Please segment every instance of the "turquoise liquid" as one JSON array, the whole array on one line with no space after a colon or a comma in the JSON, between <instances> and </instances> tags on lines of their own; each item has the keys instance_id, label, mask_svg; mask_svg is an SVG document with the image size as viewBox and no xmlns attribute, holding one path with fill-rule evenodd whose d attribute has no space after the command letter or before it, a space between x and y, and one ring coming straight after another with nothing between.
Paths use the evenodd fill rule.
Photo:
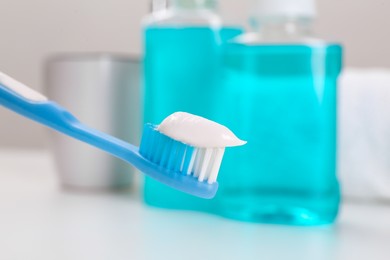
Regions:
<instances>
[{"instance_id":1,"label":"turquoise liquid","mask_svg":"<svg viewBox=\"0 0 390 260\"><path fill-rule=\"evenodd\" d=\"M227 126L241 138L248 141L247 145L239 148L227 149L219 176L220 187L217 196L217 210L219 214L232 218L247 221L299 225L316 225L332 223L337 216L340 199L339 185L336 175L336 110L337 92L336 83L341 67L341 47L337 45L314 46L292 45L247 46L242 44L229 44L226 49L224 63L224 83L220 85L221 97L215 111L215 120Z\"/></svg>"},{"instance_id":2,"label":"turquoise liquid","mask_svg":"<svg viewBox=\"0 0 390 260\"><path fill-rule=\"evenodd\" d=\"M220 82L221 64L221 47L223 43L239 34L241 30L233 28L213 29L206 27L161 27L151 26L145 29L145 48L144 71L145 75L144 102L144 121L158 124L169 115L177 111L184 111L213 119L213 106L216 105L215 98L219 91L217 87ZM144 198L146 203L150 205L167 208L210 211L214 208L211 201L197 198L177 191L163 185L147 177L144 188Z\"/></svg>"}]
</instances>

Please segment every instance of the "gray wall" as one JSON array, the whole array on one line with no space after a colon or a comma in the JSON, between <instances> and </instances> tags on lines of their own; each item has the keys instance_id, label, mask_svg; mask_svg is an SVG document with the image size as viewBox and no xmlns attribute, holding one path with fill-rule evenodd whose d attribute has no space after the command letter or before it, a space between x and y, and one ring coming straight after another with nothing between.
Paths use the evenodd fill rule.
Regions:
<instances>
[{"instance_id":1,"label":"gray wall","mask_svg":"<svg viewBox=\"0 0 390 260\"><path fill-rule=\"evenodd\" d=\"M38 90L42 91L42 65L48 54L55 52L80 52L87 51L100 52L104 51L137 54L141 54L141 32L139 24L142 17L147 13L149 6L149 1L145 0L33 0L0 0L1 7L0 24L0 70L9 74ZM388 17L390 6L390 1L380 0L318 0L319 16L316 26L318 35L326 39L339 39L346 45L346 65L364 67L390 67L389 49L390 43L390 35L387 28L390 21ZM43 128L0 107L0 147L13 146L43 147L45 143L46 132ZM221 0L220 9L226 20L231 23L242 23L246 20L251 0Z\"/></svg>"}]
</instances>

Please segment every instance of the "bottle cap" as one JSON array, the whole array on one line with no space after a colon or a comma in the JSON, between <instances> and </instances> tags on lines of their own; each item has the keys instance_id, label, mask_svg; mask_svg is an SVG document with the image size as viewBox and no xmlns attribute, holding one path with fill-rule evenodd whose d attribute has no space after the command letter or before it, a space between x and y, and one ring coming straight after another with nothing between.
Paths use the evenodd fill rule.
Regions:
<instances>
[{"instance_id":1,"label":"bottle cap","mask_svg":"<svg viewBox=\"0 0 390 260\"><path fill-rule=\"evenodd\" d=\"M257 15L264 17L303 17L312 18L316 16L316 7L315 0L257 0Z\"/></svg>"},{"instance_id":2,"label":"bottle cap","mask_svg":"<svg viewBox=\"0 0 390 260\"><path fill-rule=\"evenodd\" d=\"M189 8L215 8L216 6L217 1L215 0L172 0L169 2L175 6Z\"/></svg>"}]
</instances>

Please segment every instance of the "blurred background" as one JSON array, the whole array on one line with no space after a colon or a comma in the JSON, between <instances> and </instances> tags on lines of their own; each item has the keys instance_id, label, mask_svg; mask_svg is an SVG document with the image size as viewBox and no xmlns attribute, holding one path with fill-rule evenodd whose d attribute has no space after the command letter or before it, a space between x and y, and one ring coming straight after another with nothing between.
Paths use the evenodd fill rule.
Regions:
<instances>
[{"instance_id":1,"label":"blurred background","mask_svg":"<svg viewBox=\"0 0 390 260\"><path fill-rule=\"evenodd\" d=\"M144 0L133 1L129 0L96 1L90 0L70 0L66 1L54 0L1 0L0 30L2 34L0 45L0 70L9 74L39 91L43 91L43 64L49 54L60 52L110 52L131 54L138 56L142 55L141 20L150 10L150 1ZM347 0L339 1L317 0L319 16L315 24L315 30L320 37L328 40L336 39L345 45L345 67L390 67L390 60L387 56L390 37L385 28L388 23L388 11L390 7L390 2L382 0ZM0 106L0 117L2 123L0 129L0 147L20 147L41 148L45 146L46 132L43 127L18 116ZM219 9L226 23L245 25L251 0L221 0Z\"/></svg>"},{"instance_id":2,"label":"blurred background","mask_svg":"<svg viewBox=\"0 0 390 260\"><path fill-rule=\"evenodd\" d=\"M207 202L152 185L149 191L161 205L145 202L157 207L145 207L141 197L141 174L130 174L134 169L101 152L96 154L67 137L52 134L47 129L0 106L0 259L65 259L122 260L127 259L209 259L230 259L268 259L332 260L389 259L390 223L390 160L390 121L386 117L390 108L390 61L389 57L390 36L388 32L390 1L380 0L317 0L318 15L314 30L319 38L343 43L343 73L338 83L339 129L337 174L342 186L342 208L335 225L301 228L234 221L212 214L185 211L165 210L157 208L184 209L192 203L195 209L204 207ZM151 10L151 0L0 0L0 33L0 70L60 102L81 118L90 116L88 124L137 145L139 133L127 130L141 127L131 122L141 122L139 113L124 114L128 111L139 112L140 66L143 55L143 36L142 20ZM247 27L253 0L220 0L218 9L225 24ZM45 65L51 55L59 53L112 53L111 58L91 55L72 63L73 59L51 59L45 75ZM282 182L302 184L315 189L327 182L322 174L310 184L313 174L299 180L298 174L290 179L281 176ZM331 208L327 203L321 204L309 192L307 198L310 205ZM239 204L247 201L240 198L230 212L240 212ZM312 161L310 155L296 153L309 165ZM121 188L118 193L103 192L109 187ZM200 211L218 211L218 203ZM79 92L78 85L83 86L83 92L77 100L72 95ZM293 222L293 218L282 215L281 221ZM338 187L320 194L339 193ZM325 166L320 163L319 171L326 173ZM286 192L287 203L294 194ZM53 150L46 149L54 139ZM242 183L233 178L233 185ZM182 203L175 207L175 199ZM302 212L301 218L309 218ZM84 102L88 94L88 105ZM89 190L88 185L97 189ZM70 189L60 189L60 185ZM337 103L331 100L332 107Z\"/></svg>"}]
</instances>

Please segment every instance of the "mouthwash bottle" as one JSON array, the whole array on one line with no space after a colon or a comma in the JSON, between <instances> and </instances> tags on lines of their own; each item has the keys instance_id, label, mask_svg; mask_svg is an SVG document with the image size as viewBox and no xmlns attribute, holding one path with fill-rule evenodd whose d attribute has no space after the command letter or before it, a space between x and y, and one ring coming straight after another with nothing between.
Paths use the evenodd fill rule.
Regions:
<instances>
[{"instance_id":1,"label":"mouthwash bottle","mask_svg":"<svg viewBox=\"0 0 390 260\"><path fill-rule=\"evenodd\" d=\"M297 225L318 225L332 223L337 216L340 199L340 189L336 174L336 123L337 81L341 68L342 49L340 45L326 42L312 36L311 26L315 16L314 0L258 0L257 12L254 19L255 31L251 33L240 35L226 46L224 57L224 85L220 87L221 97L219 101L216 120L230 128L239 136L248 141L247 145L240 148L227 150L219 176L218 212L227 217L245 221Z\"/></svg>"},{"instance_id":2,"label":"mouthwash bottle","mask_svg":"<svg viewBox=\"0 0 390 260\"><path fill-rule=\"evenodd\" d=\"M239 28L221 26L221 20L215 11L216 1L210 0L173 0L168 2L168 8L153 13L144 19L144 48L145 53L144 62L144 121L158 124L169 115L178 111L188 112L212 119L212 109L217 95L217 86L219 82L221 66L221 47L223 43L241 33ZM212 202L194 197L177 191L149 178L146 178L144 188L144 199L147 204L164 208L185 209L209 211L213 208ZM158 6L162 6L161 2Z\"/></svg>"}]
</instances>

